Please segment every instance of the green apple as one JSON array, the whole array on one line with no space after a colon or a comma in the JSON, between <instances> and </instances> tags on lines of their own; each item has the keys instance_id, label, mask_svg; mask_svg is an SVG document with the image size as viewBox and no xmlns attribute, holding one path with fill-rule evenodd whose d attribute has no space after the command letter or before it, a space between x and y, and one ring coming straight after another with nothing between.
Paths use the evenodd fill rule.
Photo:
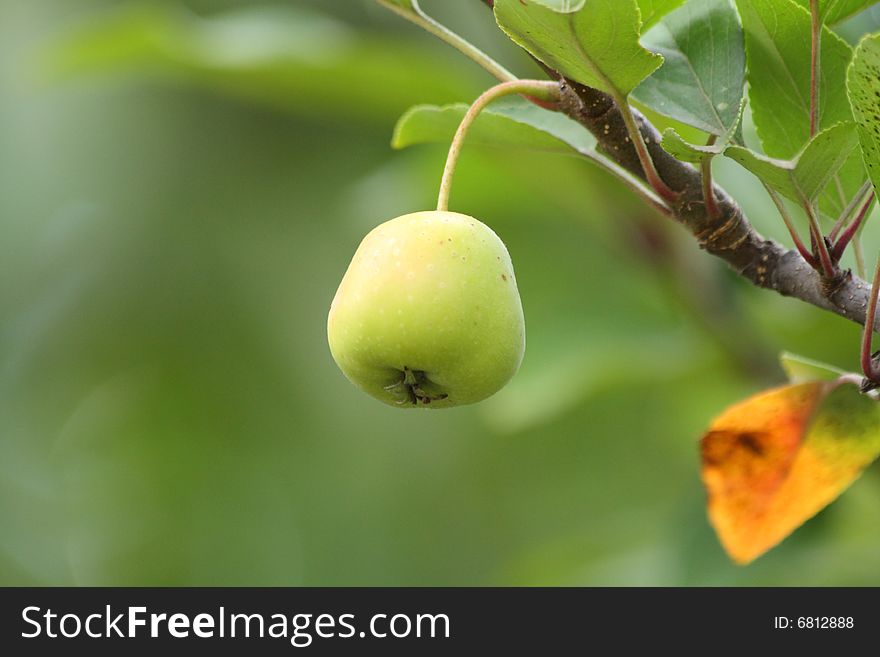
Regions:
<instances>
[{"instance_id":1,"label":"green apple","mask_svg":"<svg viewBox=\"0 0 880 657\"><path fill-rule=\"evenodd\" d=\"M473 403L485 399L503 387L518 370L525 347L524 317L511 261L504 243L488 226L467 215L444 211L428 211L404 215L379 225L366 236L355 253L332 302L328 319L328 340L333 357L347 378L371 396L394 406L440 408Z\"/></svg>"}]
</instances>

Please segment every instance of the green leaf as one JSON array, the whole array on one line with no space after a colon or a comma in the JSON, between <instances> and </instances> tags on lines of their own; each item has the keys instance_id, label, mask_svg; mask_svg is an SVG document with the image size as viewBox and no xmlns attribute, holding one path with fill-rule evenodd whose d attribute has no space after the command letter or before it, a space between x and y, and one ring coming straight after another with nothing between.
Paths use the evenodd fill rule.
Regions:
<instances>
[{"instance_id":1,"label":"green leaf","mask_svg":"<svg viewBox=\"0 0 880 657\"><path fill-rule=\"evenodd\" d=\"M781 365L791 384L798 384L820 380L836 380L846 372L830 365L788 352L782 352L779 357Z\"/></svg>"},{"instance_id":2,"label":"green leaf","mask_svg":"<svg viewBox=\"0 0 880 657\"><path fill-rule=\"evenodd\" d=\"M750 103L754 122L765 153L774 158L790 159L802 150L809 140L811 59L811 20L809 12L792 0L736 0L745 30ZM852 56L852 48L826 26L822 35L820 56L821 70L819 105L820 129L852 120L852 113L843 91L846 77L846 69ZM820 208L824 213L836 218L865 180L864 168L854 152L850 160L841 169L826 193L820 198Z\"/></svg>"},{"instance_id":3,"label":"green leaf","mask_svg":"<svg viewBox=\"0 0 880 657\"><path fill-rule=\"evenodd\" d=\"M863 161L876 191L880 194L880 35L872 35L864 38L859 45L848 73L847 86L848 94L857 123Z\"/></svg>"},{"instance_id":4,"label":"green leaf","mask_svg":"<svg viewBox=\"0 0 880 657\"><path fill-rule=\"evenodd\" d=\"M722 153L728 144L726 143L717 143L710 146L691 143L682 138L674 128L669 128L664 131L661 146L674 157L679 160L696 164L700 163L707 157L711 158Z\"/></svg>"},{"instance_id":5,"label":"green leaf","mask_svg":"<svg viewBox=\"0 0 880 657\"><path fill-rule=\"evenodd\" d=\"M820 18L824 24L831 25L840 22L853 15L862 11L872 5L876 4L877 0L819 0L819 10ZM810 0L797 0L797 2L809 10L810 4Z\"/></svg>"},{"instance_id":6,"label":"green leaf","mask_svg":"<svg viewBox=\"0 0 880 657\"><path fill-rule=\"evenodd\" d=\"M819 380L765 391L727 409L715 420L701 441L703 481L707 488L709 517L727 552L736 563L746 564L766 552L843 493L880 454L880 404L860 392L856 386Z\"/></svg>"},{"instance_id":7,"label":"green leaf","mask_svg":"<svg viewBox=\"0 0 880 657\"><path fill-rule=\"evenodd\" d=\"M765 152L772 157L789 158L802 149L809 139L810 95L810 14L791 0L736 0L744 25L749 72L750 96L754 120ZM820 128L851 120L852 115L842 91L852 53L850 46L825 27L822 38L821 61L822 77L820 87Z\"/></svg>"},{"instance_id":8,"label":"green leaf","mask_svg":"<svg viewBox=\"0 0 880 657\"><path fill-rule=\"evenodd\" d=\"M646 50L639 43L639 10L634 0L532 0L527 3L516 0L495 0L495 16L500 27L513 41L549 66L571 79L614 95L625 97L662 63L662 57Z\"/></svg>"},{"instance_id":9,"label":"green leaf","mask_svg":"<svg viewBox=\"0 0 880 657\"><path fill-rule=\"evenodd\" d=\"M638 0L642 23L642 32L644 33L660 20L665 15L682 4L685 0Z\"/></svg>"},{"instance_id":10,"label":"green leaf","mask_svg":"<svg viewBox=\"0 0 880 657\"><path fill-rule=\"evenodd\" d=\"M812 204L847 160L858 143L858 135L853 123L849 122L836 125L822 131L815 136L801 153L792 160L781 160L767 157L740 146L731 146L726 149L724 154L742 165L779 193L800 204Z\"/></svg>"},{"instance_id":11,"label":"green leaf","mask_svg":"<svg viewBox=\"0 0 880 657\"><path fill-rule=\"evenodd\" d=\"M598 152L596 139L579 124L561 114L543 109L519 97L511 97L494 102L492 107L481 112L468 133L468 142L492 146L517 148L579 156L587 159L633 188L644 189L643 183L629 172ZM394 131L392 146L398 149L420 143L437 142L448 145L468 108L464 103L445 106L419 105L408 110L399 120Z\"/></svg>"},{"instance_id":12,"label":"green leaf","mask_svg":"<svg viewBox=\"0 0 880 657\"><path fill-rule=\"evenodd\" d=\"M276 108L329 116L355 116L385 121L426 97L472 98L476 87L418 44L399 42L353 29L348 25L325 14L300 7L243 7L203 18L164 3L129 3L95 14L91 20L61 34L43 55L50 77L59 78L109 72L148 73L174 82L199 86Z\"/></svg>"},{"instance_id":13,"label":"green leaf","mask_svg":"<svg viewBox=\"0 0 880 657\"><path fill-rule=\"evenodd\" d=\"M727 0L690 0L685 6L668 15L642 39L649 49L664 56L664 64L639 86L632 95L635 99L660 113L713 135L722 136L731 131L739 119L745 84L745 47L743 34L735 11Z\"/></svg>"},{"instance_id":14,"label":"green leaf","mask_svg":"<svg viewBox=\"0 0 880 657\"><path fill-rule=\"evenodd\" d=\"M695 164L702 163L706 157L711 158L723 153L731 143L742 143L742 137L740 133L741 127L741 118L745 108L745 97L740 102L738 117L725 135L722 135L713 145L695 144L684 139L675 128L668 128L664 131L661 146L677 159Z\"/></svg>"},{"instance_id":15,"label":"green leaf","mask_svg":"<svg viewBox=\"0 0 880 657\"><path fill-rule=\"evenodd\" d=\"M497 101L488 109L481 112L468 133L468 142L496 146L514 147L576 155L595 150L596 142L592 135L575 122L561 114L543 109L521 98L510 98ZM402 116L395 127L392 145L396 148L404 148L411 145L430 142L449 143L468 108L464 103L444 106L421 105L413 107Z\"/></svg>"}]
</instances>

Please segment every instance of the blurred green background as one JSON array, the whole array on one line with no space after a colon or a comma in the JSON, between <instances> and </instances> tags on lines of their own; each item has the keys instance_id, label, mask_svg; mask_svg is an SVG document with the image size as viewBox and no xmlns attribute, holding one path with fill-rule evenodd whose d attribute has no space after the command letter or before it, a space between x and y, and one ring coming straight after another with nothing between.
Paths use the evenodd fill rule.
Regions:
<instances>
[{"instance_id":1,"label":"blurred green background","mask_svg":"<svg viewBox=\"0 0 880 657\"><path fill-rule=\"evenodd\" d=\"M362 235L397 214L432 207L446 150L441 144L394 152L388 145L395 120L410 104L470 101L492 80L459 54L367 0L130 2L99 0L0 0L0 585L880 585L880 472L874 467L842 498L774 551L745 569L729 564L706 521L696 442L715 413L748 394L783 380L775 355L783 348L854 370L859 328L834 316L746 285L697 248L684 231L654 215L606 174L573 158L466 147L451 206L488 222L505 240L514 260L527 319L528 346L523 368L509 387L483 404L450 411L400 411L378 404L346 382L329 355L324 328L330 299ZM497 31L487 10L473 0L424 0L425 9L486 48L521 75L536 75L536 68ZM752 177L721 162L717 173L762 231L784 241L784 228ZM876 9L843 26L850 40L880 22ZM870 267L880 242L880 231L869 225L866 246Z\"/></svg>"}]
</instances>

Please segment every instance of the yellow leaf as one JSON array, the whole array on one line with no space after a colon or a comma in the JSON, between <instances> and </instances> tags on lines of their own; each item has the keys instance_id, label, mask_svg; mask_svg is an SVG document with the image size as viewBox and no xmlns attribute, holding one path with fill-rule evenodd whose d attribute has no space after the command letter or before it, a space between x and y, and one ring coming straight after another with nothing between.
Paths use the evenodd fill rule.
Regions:
<instances>
[{"instance_id":1,"label":"yellow leaf","mask_svg":"<svg viewBox=\"0 0 880 657\"><path fill-rule=\"evenodd\" d=\"M702 440L702 478L708 492L708 515L727 553L737 563L746 564L765 553L840 495L880 453L880 404L859 392L855 386L826 381L814 381L765 391L729 408L714 421Z\"/></svg>"}]
</instances>

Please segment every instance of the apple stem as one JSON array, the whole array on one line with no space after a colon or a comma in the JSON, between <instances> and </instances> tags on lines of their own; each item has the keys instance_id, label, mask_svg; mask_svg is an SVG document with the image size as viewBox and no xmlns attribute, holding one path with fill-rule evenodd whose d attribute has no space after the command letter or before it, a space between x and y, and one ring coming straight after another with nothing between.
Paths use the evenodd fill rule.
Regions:
<instances>
[{"instance_id":1,"label":"apple stem","mask_svg":"<svg viewBox=\"0 0 880 657\"><path fill-rule=\"evenodd\" d=\"M524 80L513 80L493 86L478 97L466 112L453 138L448 154L440 186L437 207L437 211L447 211L453 178L462 147L469 129L482 110L492 102L497 99L508 95L517 94L527 95L539 100L553 102L558 101L560 97L559 83L554 81Z\"/></svg>"}]
</instances>

